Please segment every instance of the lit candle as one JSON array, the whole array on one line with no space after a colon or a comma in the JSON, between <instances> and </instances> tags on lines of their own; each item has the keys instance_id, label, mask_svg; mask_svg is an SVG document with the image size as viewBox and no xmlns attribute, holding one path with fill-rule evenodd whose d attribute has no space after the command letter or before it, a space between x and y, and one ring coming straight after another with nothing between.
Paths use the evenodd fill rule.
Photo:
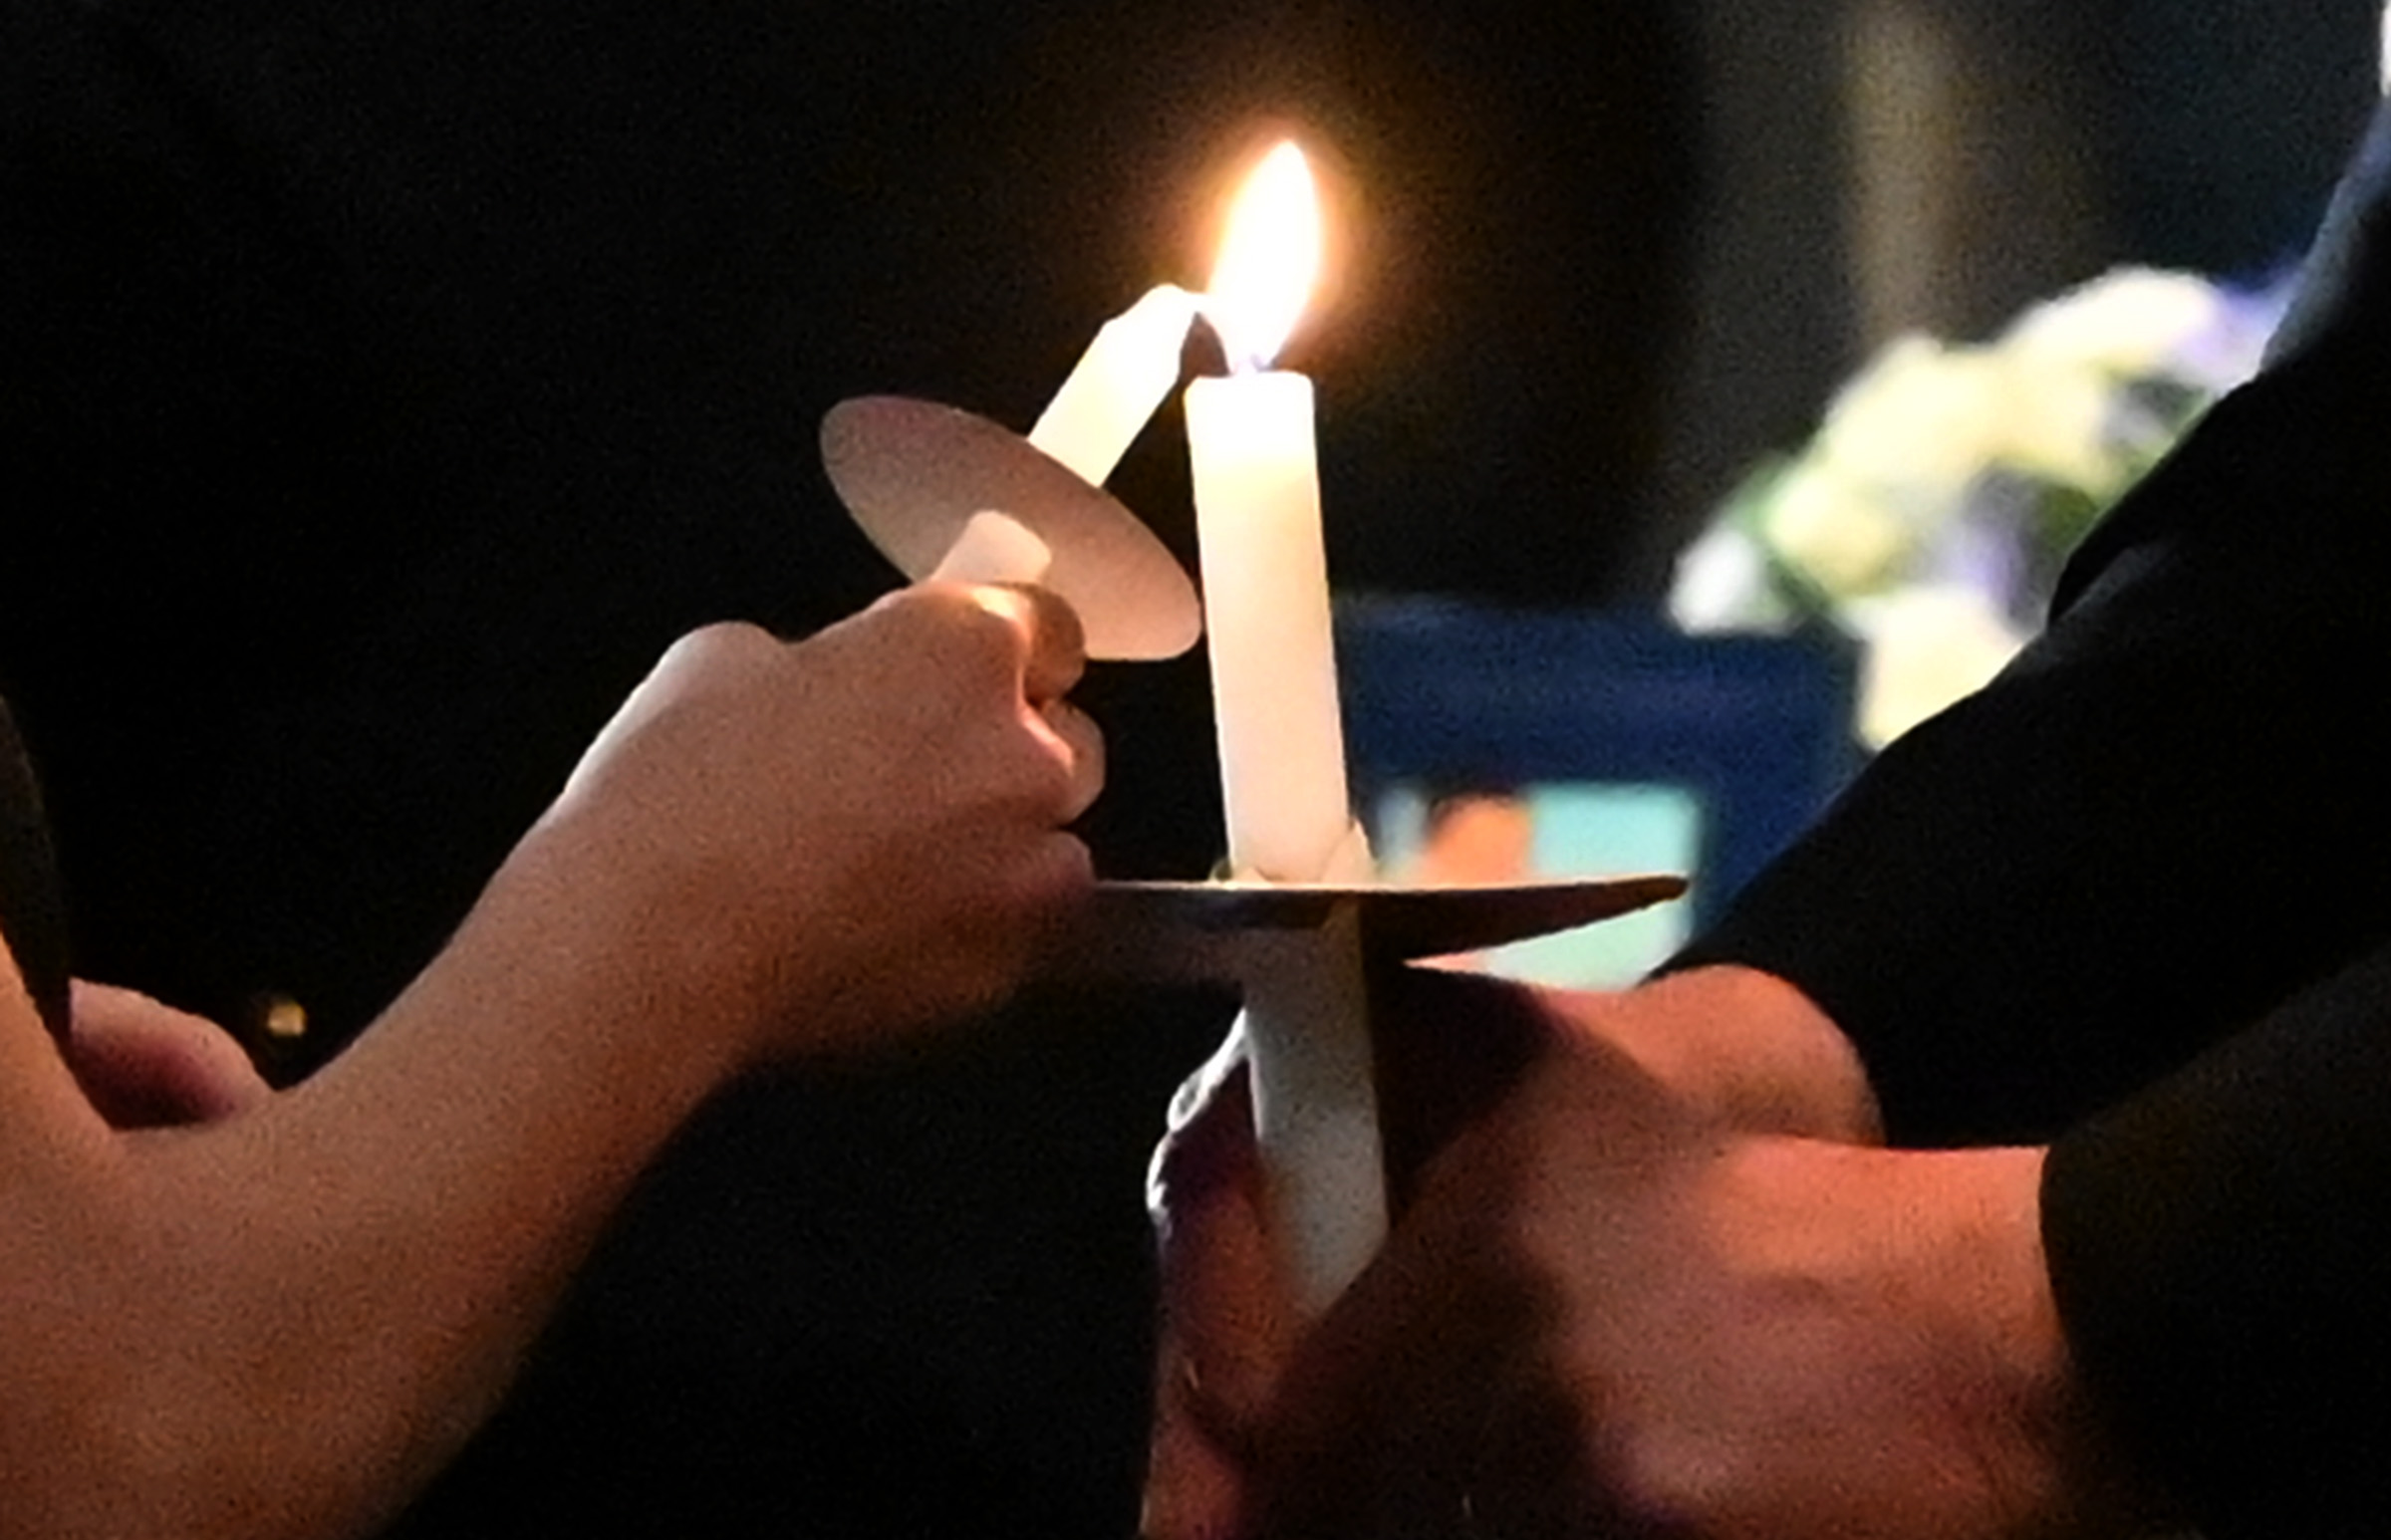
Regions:
<instances>
[{"instance_id":1,"label":"lit candle","mask_svg":"<svg viewBox=\"0 0 2391 1540\"><path fill-rule=\"evenodd\" d=\"M1180 376L1183 348L1196 314L1196 299L1182 288L1165 284L1148 292L1132 308L1106 323L1029 433L1029 442L1094 485L1102 485Z\"/></svg>"},{"instance_id":2,"label":"lit candle","mask_svg":"<svg viewBox=\"0 0 2391 1540\"><path fill-rule=\"evenodd\" d=\"M1280 882L1322 882L1351 822L1333 653L1314 439L1312 384L1298 373L1265 371L1301 312L1319 260L1319 218L1307 168L1296 146L1283 143L1253 173L1233 212L1204 305L1234 373L1192 383L1186 404L1230 863L1234 875Z\"/></svg>"},{"instance_id":3,"label":"lit candle","mask_svg":"<svg viewBox=\"0 0 2391 1540\"><path fill-rule=\"evenodd\" d=\"M1291 143L1271 152L1238 199L1204 305L1235 373L1192 384L1186 401L1230 861L1234 875L1288 884L1365 879L1368 860L1350 812L1332 644L1309 382L1298 374L1265 371L1303 308L1319 258L1319 217L1307 167ZM1349 904L1318 930L1275 931L1249 937L1242 1000L1258 1148L1271 1187L1278 1240L1299 1311L1311 1317L1327 1307L1375 1253L1385 1231L1385 1199L1357 916Z\"/></svg>"}]
</instances>

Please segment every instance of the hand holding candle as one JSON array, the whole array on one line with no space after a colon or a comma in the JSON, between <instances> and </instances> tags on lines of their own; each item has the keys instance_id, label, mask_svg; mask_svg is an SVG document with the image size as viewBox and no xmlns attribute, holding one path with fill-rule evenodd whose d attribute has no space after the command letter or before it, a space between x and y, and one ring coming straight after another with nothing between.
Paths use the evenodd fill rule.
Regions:
<instances>
[{"instance_id":1,"label":"hand holding candle","mask_svg":"<svg viewBox=\"0 0 2391 1540\"><path fill-rule=\"evenodd\" d=\"M1291 143L1269 155L1240 200L1206 297L1162 285L1102 329L1026 440L956 409L885 396L845 401L824 420L824 464L860 524L908 577L993 581L1044 579L1083 616L1092 656L1171 657L1196 640L1196 606L1180 566L1100 486L1179 375L1183 343L1199 303L1224 345L1235 373L1191 386L1187 407L1231 865L1237 876L1282 884L1363 884L1372 875L1346 786L1308 380L1265 368L1302 312L1319 258L1320 224L1307 166ZM1299 1309L1317 1315L1373 1256L1385 1230L1385 1204L1356 906L1342 903L1319 928L1247 935L1241 978L1258 1139Z\"/></svg>"},{"instance_id":2,"label":"hand holding candle","mask_svg":"<svg viewBox=\"0 0 2391 1540\"><path fill-rule=\"evenodd\" d=\"M1027 438L956 408L885 395L843 401L823 421L823 464L862 528L909 578L1045 582L1082 616L1091 657L1173 657L1196 640L1199 610L1182 565L1100 486L1178 377L1186 334L1199 307L1222 341L1231 374L1192 384L1186 401L1211 655L1229 856L1238 885L1109 884L1114 890L1192 888L1205 897L1202 944L1180 937L1135 953L1170 977L1233 978L1244 991L1240 1027L1280 1268L1299 1315L1316 1318L1377 1253L1387 1221L1361 942L1363 909L1381 898L1346 780L1308 380L1268 366L1301 314L1319 257L1322 233L1308 169L1292 144L1279 146L1246 186L1204 297L1162 285L1105 325ZM1643 885L1626 903L1556 914L1533 896L1504 891L1429 926L1454 942L1395 954L1439 954L1501 939L1566 927L1672 896ZM1151 906L1130 905L1121 936L1153 943ZM1543 915L1529 931L1499 917L1524 898ZM1385 945L1394 908L1377 903L1372 938Z\"/></svg>"}]
</instances>

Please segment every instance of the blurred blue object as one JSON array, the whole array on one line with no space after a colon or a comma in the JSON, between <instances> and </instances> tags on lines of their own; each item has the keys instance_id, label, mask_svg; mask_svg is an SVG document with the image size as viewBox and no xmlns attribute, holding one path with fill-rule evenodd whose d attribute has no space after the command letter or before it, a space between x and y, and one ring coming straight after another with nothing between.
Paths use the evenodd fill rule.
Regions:
<instances>
[{"instance_id":1,"label":"blurred blue object","mask_svg":"<svg viewBox=\"0 0 2391 1540\"><path fill-rule=\"evenodd\" d=\"M1694 882L1687 903L1489 957L1493 970L1565 985L1622 984L1660 960L1816 817L1864 759L1853 731L1857 654L1839 636L1686 636L1659 617L1636 614L1502 611L1438 600L1339 599L1337 644L1353 790L1383 864L1393 876L1438 881L1681 872Z\"/></svg>"}]
</instances>

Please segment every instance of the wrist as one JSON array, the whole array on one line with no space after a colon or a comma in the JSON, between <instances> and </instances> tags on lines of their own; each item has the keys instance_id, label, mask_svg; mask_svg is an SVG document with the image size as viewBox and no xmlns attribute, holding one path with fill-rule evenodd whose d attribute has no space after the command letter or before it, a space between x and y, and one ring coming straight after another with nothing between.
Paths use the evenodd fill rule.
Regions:
<instances>
[{"instance_id":1,"label":"wrist","mask_svg":"<svg viewBox=\"0 0 2391 1540\"><path fill-rule=\"evenodd\" d=\"M640 1077L684 1109L761 1058L770 989L734 922L707 923L701 882L675 883L673 865L623 847L598 820L552 813L511 853L431 971L493 980L514 1003L544 1022L573 1022L579 1057L632 1060Z\"/></svg>"},{"instance_id":2,"label":"wrist","mask_svg":"<svg viewBox=\"0 0 2391 1540\"><path fill-rule=\"evenodd\" d=\"M1999 1519L1994 1532L2022 1536L2133 1536L2165 1531L2169 1516L2162 1498L2122 1452L2081 1385L2056 1307L2041 1241L2039 1197L2044 1149L2036 1147L1925 1152L1841 1149L1800 1141L1754 1141L1768 1158L1810 1164L1809 1189L1837 1195L1845 1220L1877 1235L1872 1250L1892 1263L1886 1274L1897 1309L1913 1310L1922 1340L1935 1345L1940 1411L1952 1418L1953 1447L1966 1448Z\"/></svg>"}]
</instances>

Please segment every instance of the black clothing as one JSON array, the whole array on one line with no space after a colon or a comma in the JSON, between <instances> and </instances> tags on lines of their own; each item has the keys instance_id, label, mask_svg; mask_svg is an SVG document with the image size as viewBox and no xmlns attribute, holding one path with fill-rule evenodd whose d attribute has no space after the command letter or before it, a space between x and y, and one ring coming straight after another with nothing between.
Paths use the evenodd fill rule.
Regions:
<instances>
[{"instance_id":1,"label":"black clothing","mask_svg":"<svg viewBox=\"0 0 2391 1540\"><path fill-rule=\"evenodd\" d=\"M2375 1533L2391 1515L2391 815L2374 727L2391 669L2391 467L2378 418L2391 379L2391 111L2383 113L2344 185L2261 377L2215 408L2077 553L2047 632L1993 685L1893 745L1809 835L1675 964L1740 961L1795 982L1855 1038L1898 1141L1946 1143L2052 1139L2042 1208L2053 1283L2073 1350L2096 1395L2211 1537Z\"/></svg>"},{"instance_id":2,"label":"black clothing","mask_svg":"<svg viewBox=\"0 0 2391 1540\"><path fill-rule=\"evenodd\" d=\"M56 1034L66 1031L69 1007L70 970L67 958L63 899L58 890L54 855L34 773L26 758L5 701L0 701L0 942L5 942L17 974L47 1026Z\"/></svg>"}]
</instances>

